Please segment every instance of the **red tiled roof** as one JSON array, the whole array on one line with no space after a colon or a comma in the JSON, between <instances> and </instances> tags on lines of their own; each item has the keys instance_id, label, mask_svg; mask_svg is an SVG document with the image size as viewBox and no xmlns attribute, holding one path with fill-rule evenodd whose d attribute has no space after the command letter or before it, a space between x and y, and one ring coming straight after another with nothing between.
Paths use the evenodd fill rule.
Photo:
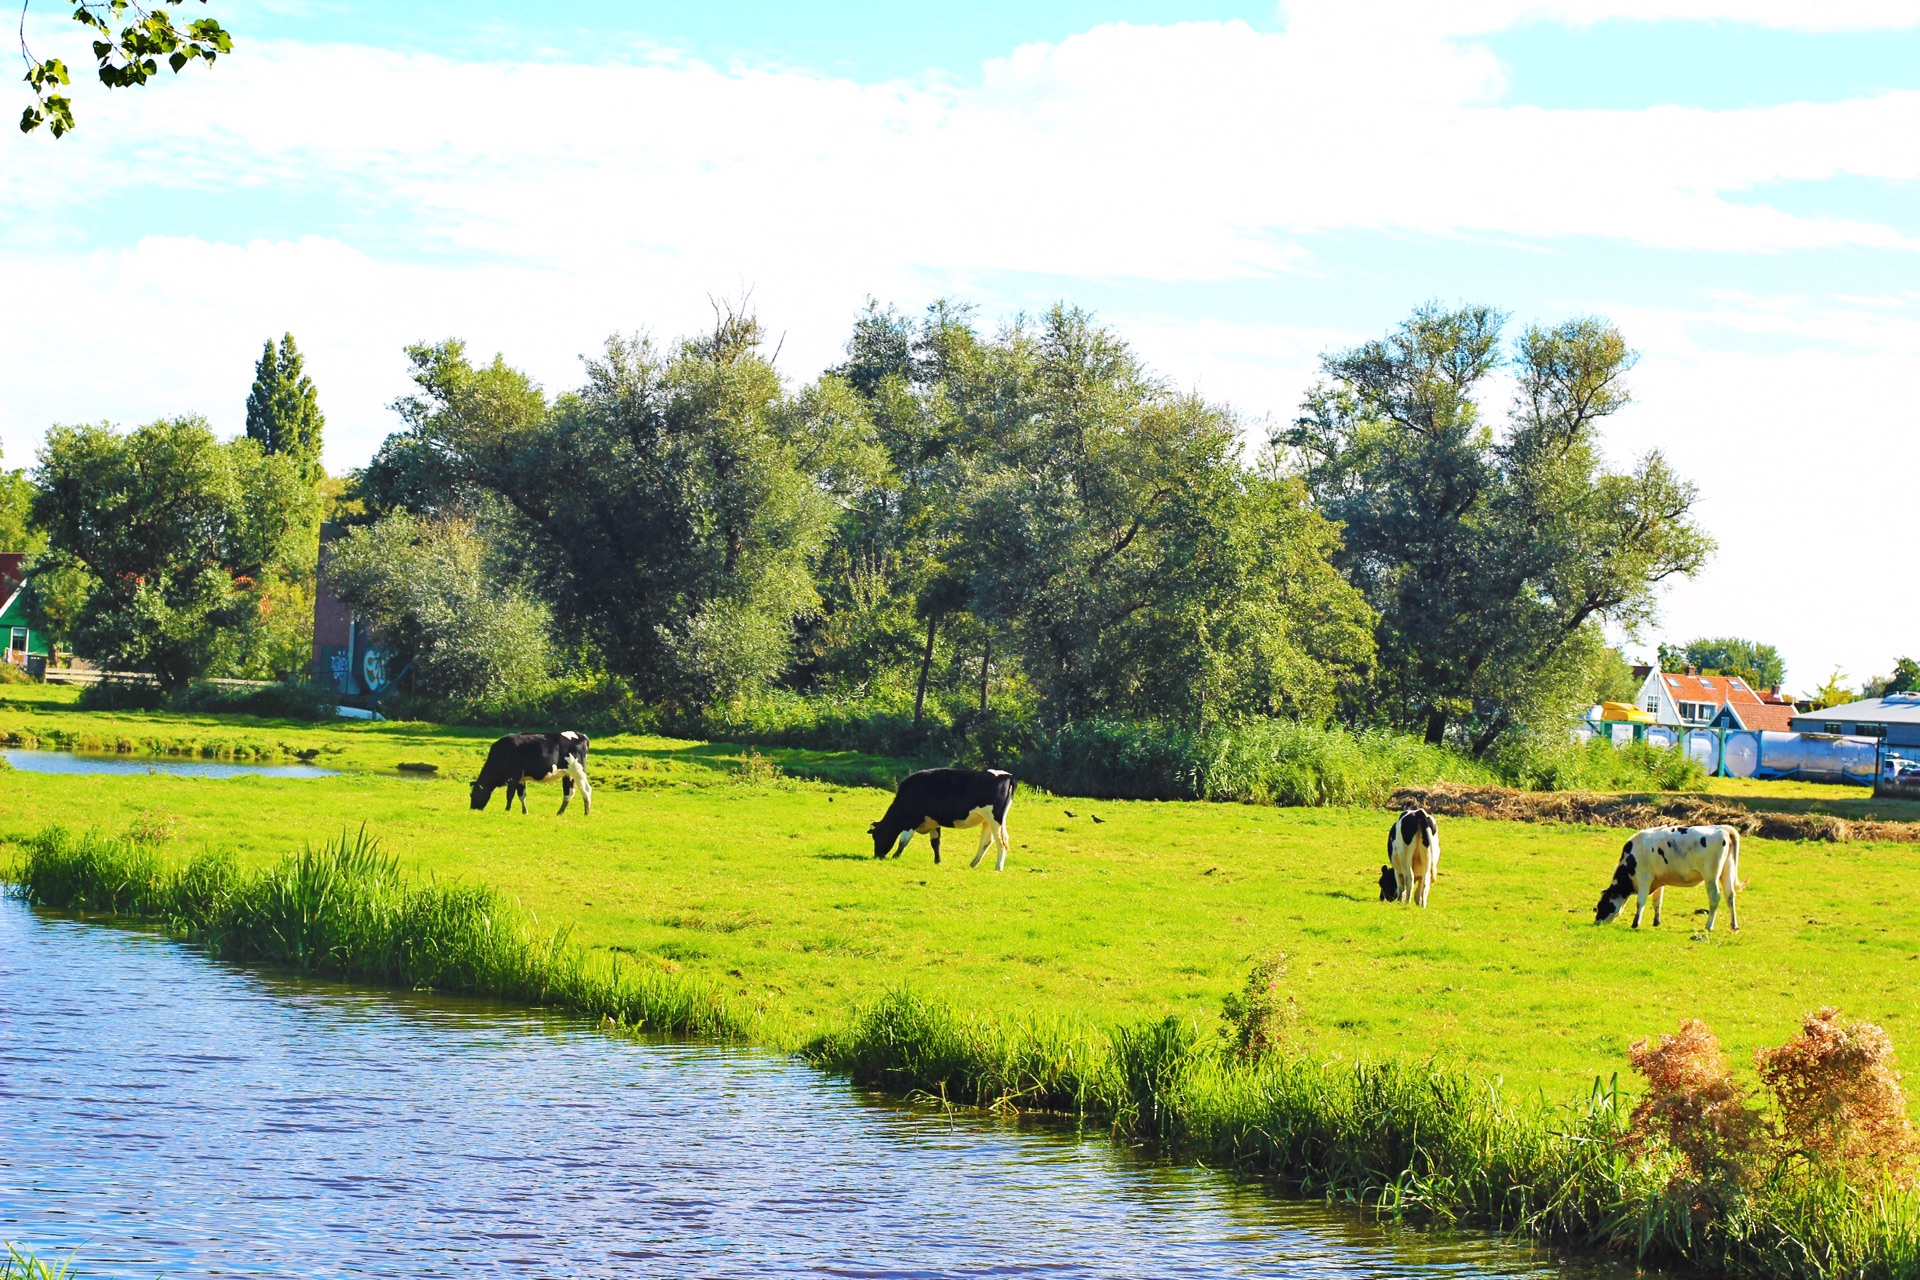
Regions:
<instances>
[{"instance_id":1,"label":"red tiled roof","mask_svg":"<svg viewBox=\"0 0 1920 1280\"><path fill-rule=\"evenodd\" d=\"M1786 703L1763 702L1755 704L1743 703L1736 704L1735 711L1743 725L1750 730L1793 732L1791 721L1798 713L1793 705Z\"/></svg>"},{"instance_id":2,"label":"red tiled roof","mask_svg":"<svg viewBox=\"0 0 1920 1280\"><path fill-rule=\"evenodd\" d=\"M3 604L24 581L22 566L25 559L25 553L17 552L0 552L0 604Z\"/></svg>"},{"instance_id":3,"label":"red tiled roof","mask_svg":"<svg viewBox=\"0 0 1920 1280\"><path fill-rule=\"evenodd\" d=\"M1730 701L1742 708L1750 704L1757 705L1762 703L1760 696L1739 677L1690 675L1682 673L1662 673L1661 679L1670 696L1679 701L1709 703L1718 706Z\"/></svg>"}]
</instances>

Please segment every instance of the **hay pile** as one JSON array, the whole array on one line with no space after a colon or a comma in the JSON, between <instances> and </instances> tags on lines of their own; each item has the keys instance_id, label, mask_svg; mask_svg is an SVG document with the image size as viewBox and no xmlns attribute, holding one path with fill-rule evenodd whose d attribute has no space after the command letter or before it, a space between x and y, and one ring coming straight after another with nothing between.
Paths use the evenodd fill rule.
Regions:
<instances>
[{"instance_id":1,"label":"hay pile","mask_svg":"<svg viewBox=\"0 0 1920 1280\"><path fill-rule=\"evenodd\" d=\"M1920 843L1920 823L1846 820L1829 815L1756 811L1709 796L1661 795L1622 795L1576 792L1529 792L1505 788L1440 785L1401 788L1391 796L1388 807L1402 810L1419 806L1436 815L1605 826L1635 829L1664 825L1728 824L1748 835L1780 840L1843 842L1854 840L1878 840Z\"/></svg>"}]
</instances>

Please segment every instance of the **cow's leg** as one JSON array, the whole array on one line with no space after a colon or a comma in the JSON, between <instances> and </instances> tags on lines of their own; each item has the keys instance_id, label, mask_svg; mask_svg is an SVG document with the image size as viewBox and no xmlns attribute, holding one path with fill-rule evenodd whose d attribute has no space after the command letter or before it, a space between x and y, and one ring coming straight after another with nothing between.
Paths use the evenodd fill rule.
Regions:
<instances>
[{"instance_id":1,"label":"cow's leg","mask_svg":"<svg viewBox=\"0 0 1920 1280\"><path fill-rule=\"evenodd\" d=\"M584 766L584 762L577 757L569 756L565 763L568 775L568 781L578 786L581 794L584 814L591 814L591 789ZM563 798L562 813L565 809L565 803ZM567 788L569 795L572 788Z\"/></svg>"},{"instance_id":2,"label":"cow's leg","mask_svg":"<svg viewBox=\"0 0 1920 1280\"><path fill-rule=\"evenodd\" d=\"M1422 909L1426 908L1431 882L1431 871L1429 867L1424 874L1417 874L1415 878L1415 904Z\"/></svg>"},{"instance_id":3,"label":"cow's leg","mask_svg":"<svg viewBox=\"0 0 1920 1280\"><path fill-rule=\"evenodd\" d=\"M1411 901L1414 887L1411 860L1404 849L1394 855L1393 864L1396 878L1397 894L1397 903L1406 904Z\"/></svg>"},{"instance_id":4,"label":"cow's leg","mask_svg":"<svg viewBox=\"0 0 1920 1280\"><path fill-rule=\"evenodd\" d=\"M994 832L997 826L990 819L981 825L980 841L975 855L970 864L970 868L977 868L985 853L994 840Z\"/></svg>"},{"instance_id":5,"label":"cow's leg","mask_svg":"<svg viewBox=\"0 0 1920 1280\"><path fill-rule=\"evenodd\" d=\"M1648 893L1645 888L1638 889L1636 911L1631 926L1637 930L1640 926L1648 898Z\"/></svg>"},{"instance_id":6,"label":"cow's leg","mask_svg":"<svg viewBox=\"0 0 1920 1280\"><path fill-rule=\"evenodd\" d=\"M1653 925L1658 928L1662 923L1665 885L1652 890L1652 899L1654 911Z\"/></svg>"},{"instance_id":7,"label":"cow's leg","mask_svg":"<svg viewBox=\"0 0 1920 1280\"><path fill-rule=\"evenodd\" d=\"M892 856L896 859L900 857L916 832L911 828L902 831Z\"/></svg>"},{"instance_id":8,"label":"cow's leg","mask_svg":"<svg viewBox=\"0 0 1920 1280\"><path fill-rule=\"evenodd\" d=\"M1722 895L1718 878L1707 880L1706 886L1709 902L1709 910L1706 931L1713 932Z\"/></svg>"},{"instance_id":9,"label":"cow's leg","mask_svg":"<svg viewBox=\"0 0 1920 1280\"><path fill-rule=\"evenodd\" d=\"M574 785L572 776L568 774L562 776L561 780L563 796L558 814L564 814L571 800Z\"/></svg>"},{"instance_id":10,"label":"cow's leg","mask_svg":"<svg viewBox=\"0 0 1920 1280\"><path fill-rule=\"evenodd\" d=\"M941 864L941 831L937 828L928 835L932 849L934 865Z\"/></svg>"},{"instance_id":11,"label":"cow's leg","mask_svg":"<svg viewBox=\"0 0 1920 1280\"><path fill-rule=\"evenodd\" d=\"M1010 848L1010 837L1004 823L995 823L997 841L999 846L999 851L996 864L996 871L1003 871Z\"/></svg>"},{"instance_id":12,"label":"cow's leg","mask_svg":"<svg viewBox=\"0 0 1920 1280\"><path fill-rule=\"evenodd\" d=\"M1729 867L1726 878L1725 896L1729 911L1731 931L1737 933L1739 929L1737 909L1737 862Z\"/></svg>"},{"instance_id":13,"label":"cow's leg","mask_svg":"<svg viewBox=\"0 0 1920 1280\"><path fill-rule=\"evenodd\" d=\"M520 806L524 816L527 812L527 790L525 781L523 778L518 785L518 791L520 802Z\"/></svg>"}]
</instances>

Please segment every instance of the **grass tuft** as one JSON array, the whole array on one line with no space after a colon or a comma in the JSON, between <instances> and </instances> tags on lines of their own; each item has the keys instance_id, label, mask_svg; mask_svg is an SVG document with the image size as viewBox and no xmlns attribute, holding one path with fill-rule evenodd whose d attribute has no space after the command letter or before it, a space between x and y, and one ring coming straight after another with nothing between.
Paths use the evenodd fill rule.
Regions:
<instances>
[{"instance_id":1,"label":"grass tuft","mask_svg":"<svg viewBox=\"0 0 1920 1280\"><path fill-rule=\"evenodd\" d=\"M285 857L264 869L247 869L229 854L203 853L182 862L166 859L152 841L50 826L28 839L14 877L22 897L33 905L152 921L222 959L284 964L301 972L413 989L488 996L569 1010L625 1028L727 1041L768 1039L764 1011L745 1006L698 977L625 964L617 954L597 960L570 943L565 930L542 932L531 915L489 887L412 881L364 830Z\"/></svg>"}]
</instances>

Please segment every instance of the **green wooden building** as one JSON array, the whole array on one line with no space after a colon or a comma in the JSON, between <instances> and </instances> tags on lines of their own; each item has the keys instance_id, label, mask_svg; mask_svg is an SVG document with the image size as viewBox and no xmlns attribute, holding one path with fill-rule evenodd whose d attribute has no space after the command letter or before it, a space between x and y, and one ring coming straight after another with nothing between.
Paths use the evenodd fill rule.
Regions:
<instances>
[{"instance_id":1,"label":"green wooden building","mask_svg":"<svg viewBox=\"0 0 1920 1280\"><path fill-rule=\"evenodd\" d=\"M0 552L0 640L5 643L4 660L25 668L29 655L47 656L50 651L45 634L33 628L28 621L24 588L25 576L23 569L25 552Z\"/></svg>"}]
</instances>

